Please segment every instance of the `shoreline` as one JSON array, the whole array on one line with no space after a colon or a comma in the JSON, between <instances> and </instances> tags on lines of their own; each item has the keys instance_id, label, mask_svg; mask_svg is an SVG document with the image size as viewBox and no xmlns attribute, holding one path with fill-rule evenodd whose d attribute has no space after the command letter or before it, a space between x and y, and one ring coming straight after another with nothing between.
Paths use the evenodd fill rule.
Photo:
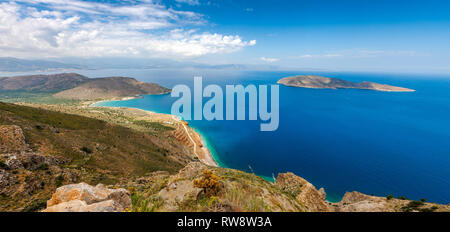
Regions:
<instances>
[{"instance_id":1,"label":"shoreline","mask_svg":"<svg viewBox=\"0 0 450 232\"><path fill-rule=\"evenodd\" d=\"M92 103L87 102L88 106L93 108L96 107L116 109L127 109L136 110L141 112L145 112L146 114L155 115L164 115L170 118L183 128L185 133L189 139L189 140L192 145L192 150L194 154L198 159L201 162L206 165L216 167L221 167L216 160L210 149L207 141L202 134L197 131L193 127L189 126L188 122L185 121L174 115L164 113L160 113L148 110L132 107L118 107L102 106L98 106L97 104L106 102L117 101L123 101L135 99L140 97L127 97L120 99L114 99L97 101ZM191 148L191 146L187 146Z\"/></svg>"},{"instance_id":2,"label":"shoreline","mask_svg":"<svg viewBox=\"0 0 450 232\"><path fill-rule=\"evenodd\" d=\"M118 101L123 101L136 99L142 97L140 96L137 96L133 97L125 97L120 99L116 99L102 100L96 101L92 103L90 103L90 101L85 102L89 104L89 107L104 107L102 106L94 106L97 104L105 102ZM148 111L151 112L153 111ZM136 109L138 109L137 107Z\"/></svg>"}]
</instances>

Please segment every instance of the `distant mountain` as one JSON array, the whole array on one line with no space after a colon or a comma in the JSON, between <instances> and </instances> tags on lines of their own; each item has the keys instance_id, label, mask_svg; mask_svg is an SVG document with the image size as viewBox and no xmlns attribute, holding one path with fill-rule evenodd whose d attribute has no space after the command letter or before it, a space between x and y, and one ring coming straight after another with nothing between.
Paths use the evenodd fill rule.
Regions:
<instances>
[{"instance_id":1,"label":"distant mountain","mask_svg":"<svg viewBox=\"0 0 450 232\"><path fill-rule=\"evenodd\" d=\"M278 81L278 84L282 84L288 86L307 88L328 89L361 89L381 91L390 92L412 92L416 90L406 88L393 86L384 84L380 84L366 81L359 83L333 78L324 77L320 76L306 75L304 76L287 77Z\"/></svg>"},{"instance_id":2,"label":"distant mountain","mask_svg":"<svg viewBox=\"0 0 450 232\"><path fill-rule=\"evenodd\" d=\"M15 72L38 71L52 70L65 69L80 69L84 67L80 65L68 64L59 62L43 60L29 60L21 59L6 57L0 57L0 71L9 72Z\"/></svg>"},{"instance_id":3,"label":"distant mountain","mask_svg":"<svg viewBox=\"0 0 450 232\"><path fill-rule=\"evenodd\" d=\"M56 94L54 96L59 98L70 99L85 100L108 99L122 97L129 97L141 95L152 94L156 95L170 93L171 90L154 83L148 83L140 82L133 78L123 77L108 77L106 78L100 78L92 79L72 89L66 90Z\"/></svg>"},{"instance_id":4,"label":"distant mountain","mask_svg":"<svg viewBox=\"0 0 450 232\"><path fill-rule=\"evenodd\" d=\"M73 88L83 83L87 82L90 78L74 73L61 73L63 74L43 75L34 75L24 76L6 77L0 78L0 90L13 91L29 91L52 92L57 92Z\"/></svg>"},{"instance_id":5,"label":"distant mountain","mask_svg":"<svg viewBox=\"0 0 450 232\"><path fill-rule=\"evenodd\" d=\"M140 82L133 78L123 77L89 78L75 73L61 73L63 74L41 75L20 76L0 78L0 91L20 91L45 92L56 93L54 96L58 98L68 99L85 100L107 99L128 97L132 97L140 95L152 94L156 95L170 93L171 90L154 83L148 83Z\"/></svg>"}]
</instances>

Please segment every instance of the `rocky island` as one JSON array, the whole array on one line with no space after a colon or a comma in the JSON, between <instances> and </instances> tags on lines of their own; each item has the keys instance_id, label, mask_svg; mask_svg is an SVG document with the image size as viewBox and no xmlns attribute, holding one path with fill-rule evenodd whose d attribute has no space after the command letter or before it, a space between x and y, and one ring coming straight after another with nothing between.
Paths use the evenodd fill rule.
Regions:
<instances>
[{"instance_id":1,"label":"rocky island","mask_svg":"<svg viewBox=\"0 0 450 232\"><path fill-rule=\"evenodd\" d=\"M366 81L358 83L335 78L331 78L319 76L309 75L303 75L301 76L287 77L279 80L277 83L287 86L306 88L325 89L360 89L381 91L388 92L413 92L416 90L405 88L371 82Z\"/></svg>"}]
</instances>

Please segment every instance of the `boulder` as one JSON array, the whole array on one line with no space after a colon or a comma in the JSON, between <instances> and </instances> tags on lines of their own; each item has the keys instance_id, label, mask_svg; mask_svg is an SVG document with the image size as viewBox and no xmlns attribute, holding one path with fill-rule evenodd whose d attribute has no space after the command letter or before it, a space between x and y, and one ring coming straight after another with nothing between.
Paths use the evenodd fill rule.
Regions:
<instances>
[{"instance_id":1,"label":"boulder","mask_svg":"<svg viewBox=\"0 0 450 232\"><path fill-rule=\"evenodd\" d=\"M11 170L20 169L26 169L31 171L39 169L46 168L45 169L51 166L60 165L64 163L65 161L55 157L47 155L43 155L33 152L23 152L19 153L11 154L6 154L0 155L1 159L5 160L4 164L5 164L7 168Z\"/></svg>"},{"instance_id":2,"label":"boulder","mask_svg":"<svg viewBox=\"0 0 450 232\"><path fill-rule=\"evenodd\" d=\"M23 166L22 162L18 159L16 155L12 155L10 156L9 156L5 163L8 168L12 170L19 169L23 168Z\"/></svg>"},{"instance_id":3,"label":"boulder","mask_svg":"<svg viewBox=\"0 0 450 232\"><path fill-rule=\"evenodd\" d=\"M131 200L129 192L124 189L107 189L104 185L100 184L94 187L85 183L78 184L75 184L63 186L57 189L50 200L47 203L47 209L43 212L119 212L131 207Z\"/></svg>"},{"instance_id":4,"label":"boulder","mask_svg":"<svg viewBox=\"0 0 450 232\"><path fill-rule=\"evenodd\" d=\"M42 212L119 212L124 210L120 208L119 209L116 203L112 200L109 200L96 203L88 205L86 202L79 200L72 200L72 201L61 203L60 204L49 207Z\"/></svg>"}]
</instances>

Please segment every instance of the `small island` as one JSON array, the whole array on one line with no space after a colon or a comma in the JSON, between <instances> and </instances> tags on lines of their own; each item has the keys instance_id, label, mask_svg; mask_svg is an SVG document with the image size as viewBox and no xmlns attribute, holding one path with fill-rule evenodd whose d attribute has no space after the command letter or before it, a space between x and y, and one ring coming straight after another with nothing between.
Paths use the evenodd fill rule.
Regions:
<instances>
[{"instance_id":1,"label":"small island","mask_svg":"<svg viewBox=\"0 0 450 232\"><path fill-rule=\"evenodd\" d=\"M393 86L384 84L380 84L366 81L358 83L335 78L331 78L319 76L309 75L303 75L301 76L287 77L280 80L276 83L288 86L305 88L328 89L360 89L381 91L388 92L413 92L416 90L406 88Z\"/></svg>"}]
</instances>

